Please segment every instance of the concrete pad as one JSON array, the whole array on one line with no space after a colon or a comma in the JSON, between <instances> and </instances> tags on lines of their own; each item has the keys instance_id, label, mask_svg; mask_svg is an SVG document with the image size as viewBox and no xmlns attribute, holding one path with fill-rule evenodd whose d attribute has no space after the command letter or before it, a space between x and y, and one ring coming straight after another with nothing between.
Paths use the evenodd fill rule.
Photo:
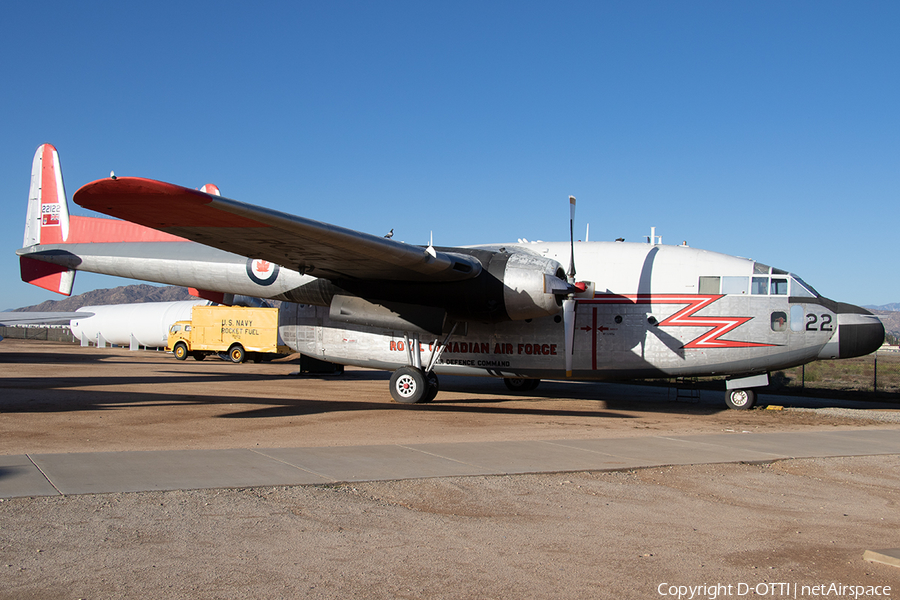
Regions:
<instances>
[{"instance_id":1,"label":"concrete pad","mask_svg":"<svg viewBox=\"0 0 900 600\"><path fill-rule=\"evenodd\" d=\"M403 446L355 446L351 447L286 448L258 450L263 454L277 460L316 474L330 481L361 481L403 479L481 474L482 470L457 461Z\"/></svg>"},{"instance_id":2,"label":"concrete pad","mask_svg":"<svg viewBox=\"0 0 900 600\"><path fill-rule=\"evenodd\" d=\"M234 449L230 450L212 450L61 454L34 455L32 458L57 489L64 494L71 494L254 486L278 484L299 484L322 483L324 479L314 474L274 460L249 450Z\"/></svg>"},{"instance_id":3,"label":"concrete pad","mask_svg":"<svg viewBox=\"0 0 900 600\"><path fill-rule=\"evenodd\" d=\"M653 436L649 437L597 440L568 440L552 442L559 445L622 458L634 466L659 465L674 465L750 461L764 461L779 458L775 454L730 447L726 444L710 443L702 436L695 440L690 439Z\"/></svg>"},{"instance_id":4,"label":"concrete pad","mask_svg":"<svg viewBox=\"0 0 900 600\"><path fill-rule=\"evenodd\" d=\"M652 464L644 460L635 460L589 452L544 441L511 441L507 442L456 443L415 445L411 447L425 452L470 465L477 468L479 474L505 474L593 470L607 470L645 466Z\"/></svg>"},{"instance_id":5,"label":"concrete pad","mask_svg":"<svg viewBox=\"0 0 900 600\"><path fill-rule=\"evenodd\" d=\"M673 438L688 441L695 441L749 452L768 453L774 458L803 458L833 456L852 456L891 453L900 453L900 434L895 430L867 430L865 431L824 431L796 433L789 432L777 433L753 433L741 434L737 433L685 436L677 436Z\"/></svg>"},{"instance_id":6,"label":"concrete pad","mask_svg":"<svg viewBox=\"0 0 900 600\"><path fill-rule=\"evenodd\" d=\"M784 458L900 454L900 433L896 430L861 430L779 433L727 434L574 440L515 441L331 447L84 453L0 456L0 497L187 489L313 484L432 477L626 469L652 466L774 460Z\"/></svg>"},{"instance_id":7,"label":"concrete pad","mask_svg":"<svg viewBox=\"0 0 900 600\"><path fill-rule=\"evenodd\" d=\"M871 550L866 550L863 557L867 561L880 563L896 567L900 567L900 548L895 548L893 549Z\"/></svg>"},{"instance_id":8,"label":"concrete pad","mask_svg":"<svg viewBox=\"0 0 900 600\"><path fill-rule=\"evenodd\" d=\"M59 493L50 483L27 455L12 455L8 456L0 456L0 497L6 498L15 497L40 496L58 495Z\"/></svg>"}]
</instances>

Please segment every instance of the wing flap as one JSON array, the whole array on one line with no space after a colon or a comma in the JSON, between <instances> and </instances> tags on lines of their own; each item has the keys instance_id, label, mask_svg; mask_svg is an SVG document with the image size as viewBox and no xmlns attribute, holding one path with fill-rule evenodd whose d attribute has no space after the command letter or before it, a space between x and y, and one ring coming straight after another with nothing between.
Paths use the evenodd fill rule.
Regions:
<instances>
[{"instance_id":1,"label":"wing flap","mask_svg":"<svg viewBox=\"0 0 900 600\"><path fill-rule=\"evenodd\" d=\"M247 257L264 259L294 270L325 278L379 279L401 281L452 281L476 277L482 268L480 262L470 256L441 252L431 253L420 247L256 206L172 184L141 178L110 178L89 183L76 192L73 200L82 207Z\"/></svg>"}]
</instances>

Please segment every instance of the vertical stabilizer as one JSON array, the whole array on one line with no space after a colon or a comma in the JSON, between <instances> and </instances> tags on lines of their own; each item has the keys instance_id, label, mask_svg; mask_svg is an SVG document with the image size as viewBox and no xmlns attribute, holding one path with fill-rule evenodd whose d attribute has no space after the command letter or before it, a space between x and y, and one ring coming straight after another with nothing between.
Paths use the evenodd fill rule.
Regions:
<instances>
[{"instance_id":1,"label":"vertical stabilizer","mask_svg":"<svg viewBox=\"0 0 900 600\"><path fill-rule=\"evenodd\" d=\"M50 144L42 144L36 151L33 162L24 236L24 247L42 244L57 244L66 242L69 234L69 216L58 153L55 147ZM21 280L61 294L70 295L74 281L75 271L61 266L45 263L24 257L20 257Z\"/></svg>"},{"instance_id":2,"label":"vertical stabilizer","mask_svg":"<svg viewBox=\"0 0 900 600\"><path fill-rule=\"evenodd\" d=\"M58 153L55 147L50 144L42 144L36 151L33 162L24 242L23 246L30 246L36 244L49 244L65 242L68 237L69 227L69 217Z\"/></svg>"}]
</instances>

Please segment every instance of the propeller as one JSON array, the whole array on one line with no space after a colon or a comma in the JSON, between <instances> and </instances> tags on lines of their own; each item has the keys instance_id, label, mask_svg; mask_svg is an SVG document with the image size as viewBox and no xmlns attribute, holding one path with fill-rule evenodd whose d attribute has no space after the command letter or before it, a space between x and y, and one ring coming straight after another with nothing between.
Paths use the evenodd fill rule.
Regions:
<instances>
[{"instance_id":1,"label":"propeller","mask_svg":"<svg viewBox=\"0 0 900 600\"><path fill-rule=\"evenodd\" d=\"M570 206L570 262L569 269L567 273L567 281L569 285L569 292L566 297L562 302L565 337L565 361L566 377L572 377L573 361L575 317L575 288L574 239L574 220L576 201L575 196L569 196Z\"/></svg>"}]
</instances>

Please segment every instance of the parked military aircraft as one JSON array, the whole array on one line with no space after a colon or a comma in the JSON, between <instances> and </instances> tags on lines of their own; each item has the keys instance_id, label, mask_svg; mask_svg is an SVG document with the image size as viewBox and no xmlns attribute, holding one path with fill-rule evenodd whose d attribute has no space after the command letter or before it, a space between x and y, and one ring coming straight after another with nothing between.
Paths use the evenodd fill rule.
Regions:
<instances>
[{"instance_id":1,"label":"parked military aircraft","mask_svg":"<svg viewBox=\"0 0 900 600\"><path fill-rule=\"evenodd\" d=\"M824 298L795 274L751 260L682 246L618 242L524 242L466 247L423 247L307 219L164 182L132 177L107 178L84 185L73 197L78 205L122 220L68 216L56 149L44 144L35 155L24 245L19 252L23 280L69 294L76 269L194 288L199 296L221 302L233 293L282 300L280 329L284 342L302 354L342 364L393 370L389 391L398 403L430 402L438 392L438 374L502 377L512 390L533 390L541 379L599 380L717 375L726 378L726 404L744 410L755 403L754 388L768 384L768 373L818 360L866 355L879 347L885 335L881 321L864 309ZM570 225L574 220L575 199L570 197Z\"/></svg>"}]
</instances>

